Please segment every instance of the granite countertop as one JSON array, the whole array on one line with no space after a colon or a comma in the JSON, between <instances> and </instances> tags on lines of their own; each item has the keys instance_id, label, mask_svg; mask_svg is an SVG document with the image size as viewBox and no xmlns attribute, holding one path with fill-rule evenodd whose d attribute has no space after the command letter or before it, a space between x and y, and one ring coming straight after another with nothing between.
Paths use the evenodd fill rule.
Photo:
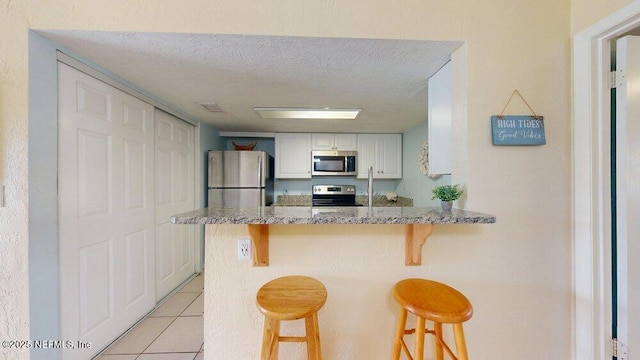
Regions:
<instances>
[{"instance_id":1,"label":"granite countertop","mask_svg":"<svg viewBox=\"0 0 640 360\"><path fill-rule=\"evenodd\" d=\"M234 208L205 208L172 216L171 222L177 224L428 224L459 224L496 223L496 217L492 215L458 209L454 209L450 212L445 212L439 207L371 207L334 207L274 206L276 207Z\"/></svg>"},{"instance_id":2,"label":"granite countertop","mask_svg":"<svg viewBox=\"0 0 640 360\"><path fill-rule=\"evenodd\" d=\"M304 206L308 207L312 205L312 195L279 195L276 202L271 206ZM374 195L373 200L373 207L409 207L413 206L413 199L399 196L396 201L390 201L383 195ZM356 202L366 206L368 205L368 199L367 195L356 195Z\"/></svg>"}]
</instances>

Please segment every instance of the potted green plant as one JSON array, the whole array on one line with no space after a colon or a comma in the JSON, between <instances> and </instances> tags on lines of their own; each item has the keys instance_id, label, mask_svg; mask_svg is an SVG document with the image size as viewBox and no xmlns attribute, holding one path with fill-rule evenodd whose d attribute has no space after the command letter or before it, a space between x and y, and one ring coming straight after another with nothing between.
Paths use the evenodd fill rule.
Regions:
<instances>
[{"instance_id":1,"label":"potted green plant","mask_svg":"<svg viewBox=\"0 0 640 360\"><path fill-rule=\"evenodd\" d=\"M440 199L442 208L445 211L451 211L452 206L452 202L458 199L462 195L464 191L460 189L458 184L454 185L444 185L435 187L432 191L433 195L432 199Z\"/></svg>"}]
</instances>

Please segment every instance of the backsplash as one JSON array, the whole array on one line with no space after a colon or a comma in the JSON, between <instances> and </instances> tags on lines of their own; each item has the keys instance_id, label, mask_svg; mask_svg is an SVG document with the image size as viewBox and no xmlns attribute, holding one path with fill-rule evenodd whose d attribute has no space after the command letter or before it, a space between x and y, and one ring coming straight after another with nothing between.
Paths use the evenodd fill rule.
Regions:
<instances>
[{"instance_id":1,"label":"backsplash","mask_svg":"<svg viewBox=\"0 0 640 360\"><path fill-rule=\"evenodd\" d=\"M365 195L367 190L367 179L360 180L354 177L336 176L322 176L320 177L314 177L310 179L275 179L275 186L274 195L311 195L311 189L313 185L325 184L334 185L356 185L357 195ZM384 195L388 192L392 192L396 191L399 180L374 180L374 194Z\"/></svg>"},{"instance_id":2,"label":"backsplash","mask_svg":"<svg viewBox=\"0 0 640 360\"><path fill-rule=\"evenodd\" d=\"M272 206L312 206L312 200L311 195L278 195L276 201ZM413 199L402 197L398 197L396 202L388 201L385 195L374 195L373 200L373 206L378 207L409 207L413 206ZM356 201L362 205L367 206L368 197L365 195L356 195Z\"/></svg>"}]
</instances>

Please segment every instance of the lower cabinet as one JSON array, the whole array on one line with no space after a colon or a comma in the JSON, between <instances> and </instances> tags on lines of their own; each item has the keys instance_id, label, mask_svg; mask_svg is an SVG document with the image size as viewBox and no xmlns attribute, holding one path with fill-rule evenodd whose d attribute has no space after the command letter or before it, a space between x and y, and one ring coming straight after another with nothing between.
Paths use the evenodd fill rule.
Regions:
<instances>
[{"instance_id":1,"label":"lower cabinet","mask_svg":"<svg viewBox=\"0 0 640 360\"><path fill-rule=\"evenodd\" d=\"M358 134L358 171L357 178L362 179L368 178L368 171L369 167L373 166L373 178L378 179L398 179L402 178L402 138L401 134Z\"/></svg>"}]
</instances>

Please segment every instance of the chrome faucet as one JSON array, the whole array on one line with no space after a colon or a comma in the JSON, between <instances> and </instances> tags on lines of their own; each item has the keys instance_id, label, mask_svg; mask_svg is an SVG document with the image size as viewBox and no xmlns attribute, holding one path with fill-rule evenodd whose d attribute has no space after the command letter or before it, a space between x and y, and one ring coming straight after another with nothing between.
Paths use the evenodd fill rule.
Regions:
<instances>
[{"instance_id":1,"label":"chrome faucet","mask_svg":"<svg viewBox=\"0 0 640 360\"><path fill-rule=\"evenodd\" d=\"M372 209L373 201L373 168L371 165L368 170L368 207Z\"/></svg>"}]
</instances>

